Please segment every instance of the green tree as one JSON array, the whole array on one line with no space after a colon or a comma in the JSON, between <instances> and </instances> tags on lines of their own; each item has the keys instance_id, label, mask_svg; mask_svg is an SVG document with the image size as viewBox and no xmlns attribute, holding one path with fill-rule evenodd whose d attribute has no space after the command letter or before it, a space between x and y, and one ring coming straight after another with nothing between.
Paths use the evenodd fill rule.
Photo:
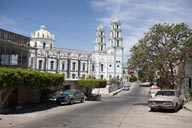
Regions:
<instances>
[{"instance_id":1,"label":"green tree","mask_svg":"<svg viewBox=\"0 0 192 128\"><path fill-rule=\"evenodd\" d=\"M16 88L24 86L25 87L39 86L43 93L42 94L44 93L46 89L49 90L53 90L57 89L63 84L64 80L64 75L60 74L56 74L50 73L42 72L31 70L27 70L19 68L14 69L10 68L0 68L0 107L2 108L8 97ZM47 97L50 96L50 93L46 95Z\"/></svg>"},{"instance_id":2,"label":"green tree","mask_svg":"<svg viewBox=\"0 0 192 128\"><path fill-rule=\"evenodd\" d=\"M78 85L83 88L84 92L88 99L89 100L90 100L92 93L92 89L97 88L102 88L106 87L107 81L105 80L93 79L87 78L89 79L82 79L78 80Z\"/></svg>"},{"instance_id":3,"label":"green tree","mask_svg":"<svg viewBox=\"0 0 192 128\"><path fill-rule=\"evenodd\" d=\"M171 88L173 88L175 84L176 83L180 85L185 75L184 71L175 75L175 67L180 65L184 65L183 66L184 69L185 62L187 59L187 55L192 47L192 31L186 24L182 23L179 24L157 24L150 28L150 31L145 34L144 38L140 39L138 42L131 50L132 55L129 61L129 68L134 68L139 69L143 76L147 79L153 80L156 78L154 77L158 71L158 77L161 85Z\"/></svg>"}]
</instances>

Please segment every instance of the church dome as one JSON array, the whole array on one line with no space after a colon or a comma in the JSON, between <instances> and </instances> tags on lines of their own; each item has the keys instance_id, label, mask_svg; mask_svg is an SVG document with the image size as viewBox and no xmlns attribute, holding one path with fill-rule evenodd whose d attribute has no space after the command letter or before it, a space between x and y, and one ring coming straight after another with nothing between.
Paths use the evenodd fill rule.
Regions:
<instances>
[{"instance_id":1,"label":"church dome","mask_svg":"<svg viewBox=\"0 0 192 128\"><path fill-rule=\"evenodd\" d=\"M41 38L45 39L54 40L54 35L53 35L48 31L47 31L45 26L43 24L41 27L40 25L40 30L38 30L32 33L31 37L34 38Z\"/></svg>"}]
</instances>

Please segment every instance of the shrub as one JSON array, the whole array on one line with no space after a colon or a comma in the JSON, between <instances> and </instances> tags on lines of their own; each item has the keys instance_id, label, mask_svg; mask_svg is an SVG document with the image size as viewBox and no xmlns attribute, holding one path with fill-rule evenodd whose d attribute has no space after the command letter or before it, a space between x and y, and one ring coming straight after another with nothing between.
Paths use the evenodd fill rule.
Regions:
<instances>
[{"instance_id":1,"label":"shrub","mask_svg":"<svg viewBox=\"0 0 192 128\"><path fill-rule=\"evenodd\" d=\"M130 82L134 82L137 81L137 77L136 76L132 76L131 78L130 76Z\"/></svg>"},{"instance_id":2,"label":"shrub","mask_svg":"<svg viewBox=\"0 0 192 128\"><path fill-rule=\"evenodd\" d=\"M93 79L87 78L89 79L82 79L78 80L78 85L83 88L83 90L88 99L89 100L90 100L92 93L92 89L95 88L104 88L106 86L107 82L106 80Z\"/></svg>"},{"instance_id":3,"label":"shrub","mask_svg":"<svg viewBox=\"0 0 192 128\"><path fill-rule=\"evenodd\" d=\"M192 89L191 87L186 95L186 98L190 100L192 100Z\"/></svg>"}]
</instances>

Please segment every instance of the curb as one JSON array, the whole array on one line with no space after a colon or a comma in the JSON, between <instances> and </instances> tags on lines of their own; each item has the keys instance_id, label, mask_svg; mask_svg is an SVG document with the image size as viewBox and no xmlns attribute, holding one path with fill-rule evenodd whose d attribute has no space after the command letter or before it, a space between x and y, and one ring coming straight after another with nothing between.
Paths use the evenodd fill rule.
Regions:
<instances>
[{"instance_id":1,"label":"curb","mask_svg":"<svg viewBox=\"0 0 192 128\"><path fill-rule=\"evenodd\" d=\"M188 111L192 112L192 110L185 106L183 106L184 109Z\"/></svg>"},{"instance_id":2,"label":"curb","mask_svg":"<svg viewBox=\"0 0 192 128\"><path fill-rule=\"evenodd\" d=\"M123 89L123 88L120 89L112 93L112 96L114 96L121 92Z\"/></svg>"}]
</instances>

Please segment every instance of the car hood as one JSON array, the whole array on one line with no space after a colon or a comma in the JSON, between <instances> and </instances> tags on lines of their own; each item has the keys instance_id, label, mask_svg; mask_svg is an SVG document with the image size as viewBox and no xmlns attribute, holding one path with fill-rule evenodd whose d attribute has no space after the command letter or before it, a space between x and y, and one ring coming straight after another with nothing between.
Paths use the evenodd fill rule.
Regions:
<instances>
[{"instance_id":1,"label":"car hood","mask_svg":"<svg viewBox=\"0 0 192 128\"><path fill-rule=\"evenodd\" d=\"M176 98L173 96L156 96L150 99L148 100L151 101L172 101Z\"/></svg>"}]
</instances>

